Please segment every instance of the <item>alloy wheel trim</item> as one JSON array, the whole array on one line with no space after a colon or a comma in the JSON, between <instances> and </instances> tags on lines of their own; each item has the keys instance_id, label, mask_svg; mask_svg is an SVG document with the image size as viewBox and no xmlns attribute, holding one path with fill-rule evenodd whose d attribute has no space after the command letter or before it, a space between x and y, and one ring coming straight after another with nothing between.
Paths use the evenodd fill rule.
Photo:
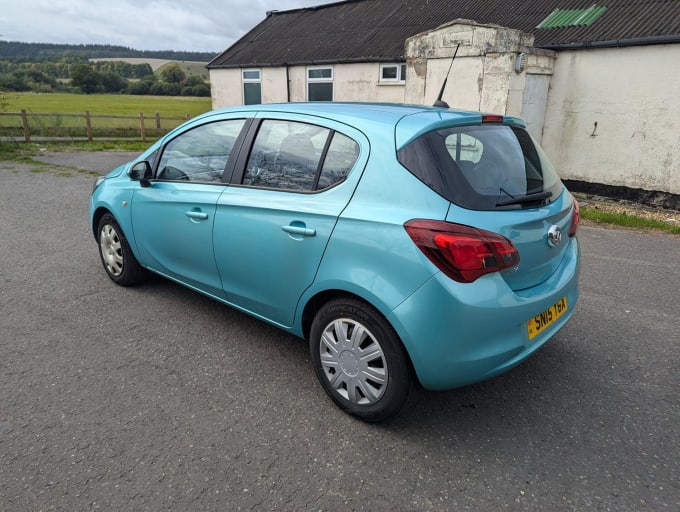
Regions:
<instances>
[{"instance_id":1,"label":"alloy wheel trim","mask_svg":"<svg viewBox=\"0 0 680 512\"><path fill-rule=\"evenodd\" d=\"M340 318L332 321L324 328L319 345L320 360L323 373L333 391L346 400L356 405L370 405L376 403L386 391L389 376L385 353L376 338L366 327L355 319Z\"/></svg>"},{"instance_id":2,"label":"alloy wheel trim","mask_svg":"<svg viewBox=\"0 0 680 512\"><path fill-rule=\"evenodd\" d=\"M102 228L100 234L100 250L104 264L111 275L117 277L121 275L123 271L123 262L122 244L115 228L110 224L105 224Z\"/></svg>"}]
</instances>

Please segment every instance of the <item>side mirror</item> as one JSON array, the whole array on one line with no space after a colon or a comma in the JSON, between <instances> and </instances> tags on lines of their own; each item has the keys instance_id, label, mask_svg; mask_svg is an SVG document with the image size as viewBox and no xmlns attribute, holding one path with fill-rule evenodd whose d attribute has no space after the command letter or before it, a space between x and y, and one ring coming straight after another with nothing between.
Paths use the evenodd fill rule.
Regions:
<instances>
[{"instance_id":1,"label":"side mirror","mask_svg":"<svg viewBox=\"0 0 680 512\"><path fill-rule=\"evenodd\" d=\"M152 170L150 164L146 161L141 161L136 164L130 169L129 174L131 180L135 181L139 181L142 187L146 187L150 186L150 180L153 176L152 175Z\"/></svg>"}]
</instances>

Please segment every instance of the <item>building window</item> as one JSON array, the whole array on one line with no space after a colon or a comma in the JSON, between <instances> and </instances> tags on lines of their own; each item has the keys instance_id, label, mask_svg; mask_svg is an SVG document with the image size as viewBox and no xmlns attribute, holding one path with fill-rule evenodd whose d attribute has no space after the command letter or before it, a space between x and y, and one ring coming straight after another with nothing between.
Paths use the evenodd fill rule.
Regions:
<instances>
[{"instance_id":1,"label":"building window","mask_svg":"<svg viewBox=\"0 0 680 512\"><path fill-rule=\"evenodd\" d=\"M311 67L307 69L307 97L308 101L333 101L333 67Z\"/></svg>"},{"instance_id":2,"label":"building window","mask_svg":"<svg viewBox=\"0 0 680 512\"><path fill-rule=\"evenodd\" d=\"M243 95L243 101L244 105L259 104L262 102L261 87L261 75L259 69L242 69Z\"/></svg>"},{"instance_id":3,"label":"building window","mask_svg":"<svg viewBox=\"0 0 680 512\"><path fill-rule=\"evenodd\" d=\"M406 74L406 64L380 64L380 83L404 83Z\"/></svg>"}]
</instances>

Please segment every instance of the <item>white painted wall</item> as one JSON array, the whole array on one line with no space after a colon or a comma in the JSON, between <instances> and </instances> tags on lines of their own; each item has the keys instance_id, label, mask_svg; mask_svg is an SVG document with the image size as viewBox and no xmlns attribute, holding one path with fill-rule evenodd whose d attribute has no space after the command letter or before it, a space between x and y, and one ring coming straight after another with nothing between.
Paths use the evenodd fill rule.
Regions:
<instances>
[{"instance_id":1,"label":"white painted wall","mask_svg":"<svg viewBox=\"0 0 680 512\"><path fill-rule=\"evenodd\" d=\"M333 100L337 101L404 102L404 84L381 84L379 80L380 72L380 63L356 63L352 64L333 64ZM307 101L307 66L294 66L289 68L289 72L291 92L291 101L296 102Z\"/></svg>"},{"instance_id":2,"label":"white painted wall","mask_svg":"<svg viewBox=\"0 0 680 512\"><path fill-rule=\"evenodd\" d=\"M474 110L480 110L483 85L484 57L465 57L457 58L451 65L451 57L440 59L427 59L426 79L424 93L424 97L412 96L407 102L417 104L432 105L437 98L450 65L452 70L449 75L442 99L455 109Z\"/></svg>"},{"instance_id":3,"label":"white painted wall","mask_svg":"<svg viewBox=\"0 0 680 512\"><path fill-rule=\"evenodd\" d=\"M242 93L241 69L210 69L209 72L211 89L212 107L214 109L237 105L243 104Z\"/></svg>"},{"instance_id":4,"label":"white painted wall","mask_svg":"<svg viewBox=\"0 0 680 512\"><path fill-rule=\"evenodd\" d=\"M334 65L334 101L361 101L399 103L404 103L404 84L380 84L380 63L357 63L355 64L340 64Z\"/></svg>"},{"instance_id":5,"label":"white painted wall","mask_svg":"<svg viewBox=\"0 0 680 512\"><path fill-rule=\"evenodd\" d=\"M210 76L212 104L213 109L244 104L243 103L242 69L210 69ZM286 77L286 68L271 68L260 68L261 78L262 103L287 102Z\"/></svg>"},{"instance_id":6,"label":"white painted wall","mask_svg":"<svg viewBox=\"0 0 680 512\"><path fill-rule=\"evenodd\" d=\"M475 110L504 115L521 116L528 101L525 97L525 82L530 74L551 73L555 53L531 48L533 37L520 31L491 25L484 25L465 20L457 20L431 31L413 36L406 40L407 74L405 99L407 103L431 105L438 96L450 65L451 69L442 99L454 108ZM526 70L515 72L515 59L520 52L531 54Z\"/></svg>"},{"instance_id":7,"label":"white painted wall","mask_svg":"<svg viewBox=\"0 0 680 512\"><path fill-rule=\"evenodd\" d=\"M333 64L333 77L334 101L362 101L403 103L405 86L401 84L381 84L379 80L380 74L380 63L357 63L353 64ZM243 95L240 69L211 69L210 74L212 97L213 109L243 104ZM286 68L282 67L260 67L262 87L262 103L287 102ZM307 100L306 66L291 66L288 70L288 78L290 82L290 101L297 102Z\"/></svg>"},{"instance_id":8,"label":"white painted wall","mask_svg":"<svg viewBox=\"0 0 680 512\"><path fill-rule=\"evenodd\" d=\"M262 90L262 103L273 103L286 102L288 98L287 85L286 69L279 67L269 67L267 68L260 68L261 72Z\"/></svg>"},{"instance_id":9,"label":"white painted wall","mask_svg":"<svg viewBox=\"0 0 680 512\"><path fill-rule=\"evenodd\" d=\"M680 44L603 49L562 51L557 59L548 99L542 143L563 178L680 194L680 65Z\"/></svg>"}]
</instances>

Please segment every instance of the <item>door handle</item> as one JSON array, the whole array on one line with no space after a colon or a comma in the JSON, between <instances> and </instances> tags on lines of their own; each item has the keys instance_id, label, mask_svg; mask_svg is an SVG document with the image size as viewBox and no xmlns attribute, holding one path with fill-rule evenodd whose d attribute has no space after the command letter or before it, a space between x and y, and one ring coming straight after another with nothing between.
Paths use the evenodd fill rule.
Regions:
<instances>
[{"instance_id":1,"label":"door handle","mask_svg":"<svg viewBox=\"0 0 680 512\"><path fill-rule=\"evenodd\" d=\"M189 211L185 212L186 216L192 219L204 220L208 218L208 214L206 213L201 212L197 211Z\"/></svg>"},{"instance_id":2,"label":"door handle","mask_svg":"<svg viewBox=\"0 0 680 512\"><path fill-rule=\"evenodd\" d=\"M282 227L282 230L288 233L296 235L309 236L316 236L316 230L304 227L298 226L288 225Z\"/></svg>"}]
</instances>

